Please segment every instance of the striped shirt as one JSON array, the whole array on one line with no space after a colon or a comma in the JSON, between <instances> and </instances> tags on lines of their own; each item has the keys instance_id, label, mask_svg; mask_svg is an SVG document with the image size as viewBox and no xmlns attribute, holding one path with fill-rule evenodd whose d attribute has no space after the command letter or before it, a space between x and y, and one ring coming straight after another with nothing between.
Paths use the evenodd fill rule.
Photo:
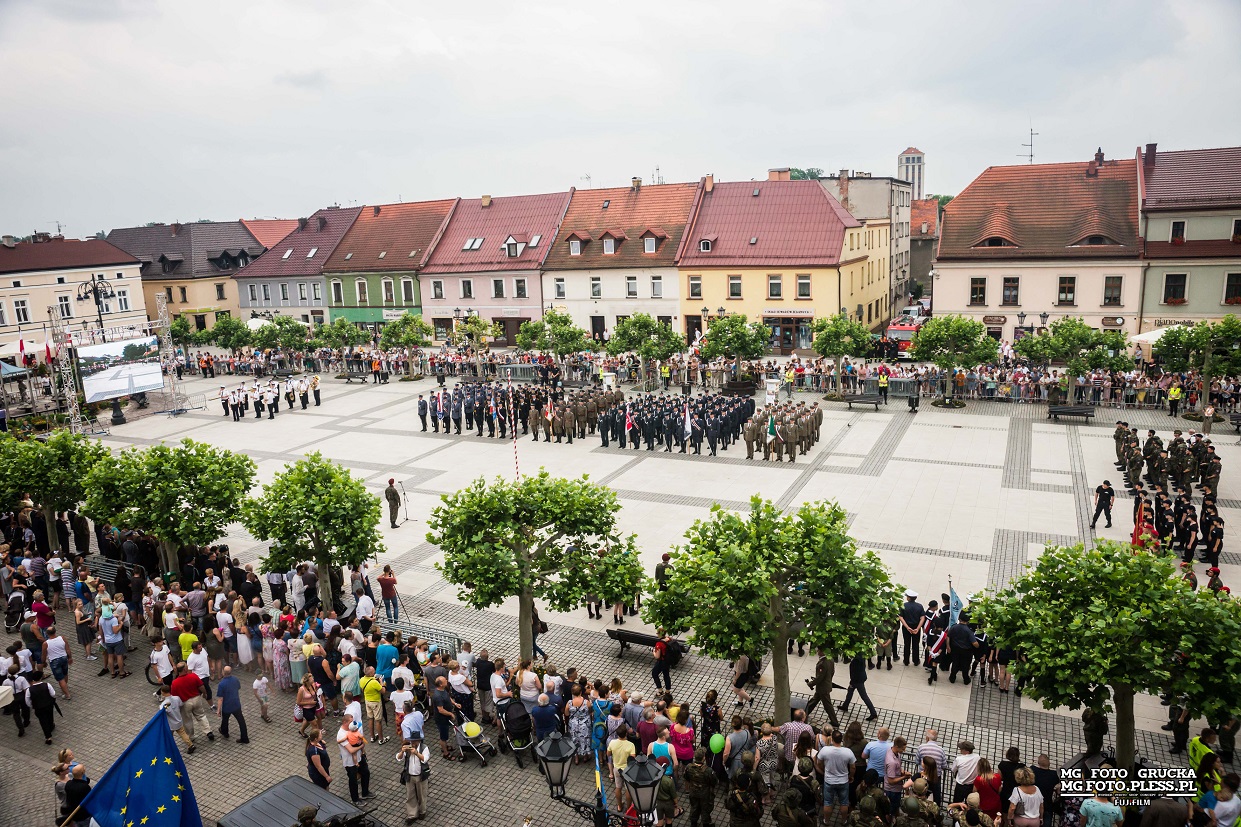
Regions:
<instances>
[{"instance_id":1,"label":"striped shirt","mask_svg":"<svg viewBox=\"0 0 1241 827\"><path fill-rule=\"evenodd\" d=\"M940 775L944 774L948 767L948 762L946 754L942 747L935 741L928 741L917 748L916 753L919 769L923 766L925 758L929 757L934 759Z\"/></svg>"}]
</instances>

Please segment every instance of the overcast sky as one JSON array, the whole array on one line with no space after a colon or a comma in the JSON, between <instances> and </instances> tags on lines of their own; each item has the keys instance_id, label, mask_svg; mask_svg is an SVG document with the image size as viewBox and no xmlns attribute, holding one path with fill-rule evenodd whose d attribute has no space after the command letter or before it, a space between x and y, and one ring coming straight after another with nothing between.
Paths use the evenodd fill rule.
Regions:
<instances>
[{"instance_id":1,"label":"overcast sky","mask_svg":"<svg viewBox=\"0 0 1241 827\"><path fill-rule=\"evenodd\" d=\"M4 92L0 134L0 232L20 234L62 226L69 237L152 221L304 216L323 206L529 193L626 184L633 175L685 182L713 172L719 180L750 180L774 166L812 166L896 175L896 155L912 144L927 153L927 192L956 193L986 166L1017 163L1032 122L1036 161L1086 160L1100 144L1108 157L1132 157L1136 145L1156 140L1162 149L1223 146L1241 143L1241 108L1233 105L1241 72L1241 4L1234 0L1074 0L860 3L711 0L426 3L409 0L209 0L0 0L0 71Z\"/></svg>"}]
</instances>

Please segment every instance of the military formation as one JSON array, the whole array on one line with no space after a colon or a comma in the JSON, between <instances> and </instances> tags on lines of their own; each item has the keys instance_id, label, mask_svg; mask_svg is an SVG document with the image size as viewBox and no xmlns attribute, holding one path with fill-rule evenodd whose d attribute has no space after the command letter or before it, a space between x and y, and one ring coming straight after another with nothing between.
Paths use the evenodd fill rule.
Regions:
<instances>
[{"instance_id":1,"label":"military formation","mask_svg":"<svg viewBox=\"0 0 1241 827\"><path fill-rule=\"evenodd\" d=\"M297 378L289 377L285 379L271 378L265 382L253 381L230 390L225 386L219 386L218 397L224 416L232 416L233 421L242 421L253 409L254 417L261 420L266 412L268 419L274 419L280 409L281 399L285 402L288 410L294 410L298 403L303 411L309 407L312 395L314 407L321 405L321 384L319 375Z\"/></svg>"},{"instance_id":2,"label":"military formation","mask_svg":"<svg viewBox=\"0 0 1241 827\"><path fill-rule=\"evenodd\" d=\"M817 403L787 401L758 408L753 399L706 392L691 397L664 392L627 396L623 391L600 386L566 392L555 384L510 386L502 381L467 381L418 397L417 409L422 431L458 435L473 433L479 437L507 439L517 435L509 430L521 427L521 436L543 441L570 444L597 435L603 448L608 448L702 454L704 447L711 457L744 441L747 459L795 462L798 455L807 453L819 439L824 414Z\"/></svg>"},{"instance_id":3,"label":"military formation","mask_svg":"<svg viewBox=\"0 0 1241 827\"><path fill-rule=\"evenodd\" d=\"M1167 446L1154 430L1148 430L1144 441L1126 422L1118 421L1113 436L1116 454L1116 467L1125 473L1126 486L1132 495L1135 535L1144 528L1161 539L1164 549L1181 551L1185 579L1197 588L1197 575L1193 572L1194 552L1199 552L1198 561L1208 563L1209 586L1216 591L1225 590L1218 569L1224 533L1224 522L1218 510L1217 500L1222 464L1210 439L1191 429L1186 437L1177 429ZM1193 489L1197 484L1201 497L1200 507L1193 504Z\"/></svg>"}]
</instances>

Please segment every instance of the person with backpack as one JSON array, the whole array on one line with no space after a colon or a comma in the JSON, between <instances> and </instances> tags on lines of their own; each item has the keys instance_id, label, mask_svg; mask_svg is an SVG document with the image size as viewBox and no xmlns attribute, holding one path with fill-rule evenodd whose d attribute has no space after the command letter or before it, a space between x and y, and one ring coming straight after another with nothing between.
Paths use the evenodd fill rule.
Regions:
<instances>
[{"instance_id":1,"label":"person with backpack","mask_svg":"<svg viewBox=\"0 0 1241 827\"><path fill-rule=\"evenodd\" d=\"M18 737L24 737L26 728L30 725L30 709L27 701L28 681L21 673L21 666L14 661L9 667L0 685L8 687L12 690L12 698L7 708L15 723L18 731Z\"/></svg>"},{"instance_id":2,"label":"person with backpack","mask_svg":"<svg viewBox=\"0 0 1241 827\"><path fill-rule=\"evenodd\" d=\"M762 806L758 799L751 790L752 782L750 773L741 772L734 778L732 788L725 799L724 806L730 813L730 827L759 827L762 814Z\"/></svg>"},{"instance_id":3,"label":"person with backpack","mask_svg":"<svg viewBox=\"0 0 1241 827\"><path fill-rule=\"evenodd\" d=\"M56 693L52 686L45 682L43 672L40 667L31 672L29 679L29 686L26 692L26 703L33 712L39 723L45 737L45 744L52 744L52 736L55 726L53 711L60 711L56 701Z\"/></svg>"}]
</instances>

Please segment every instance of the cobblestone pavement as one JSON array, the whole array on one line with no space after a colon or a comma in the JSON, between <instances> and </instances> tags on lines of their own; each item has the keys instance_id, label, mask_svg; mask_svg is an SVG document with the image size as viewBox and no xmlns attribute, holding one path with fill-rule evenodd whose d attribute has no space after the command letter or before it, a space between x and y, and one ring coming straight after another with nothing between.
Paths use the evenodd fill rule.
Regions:
<instances>
[{"instance_id":1,"label":"cobblestone pavement","mask_svg":"<svg viewBox=\"0 0 1241 827\"><path fill-rule=\"evenodd\" d=\"M962 595L1010 580L1048 543L1093 542L1096 536L1125 536L1127 509L1120 503L1113 530L1090 530L1089 496L1098 481L1111 474L1111 423L1122 416L1137 427L1171 428L1161 411L1101 411L1095 424L1047 422L1043 406L972 401L963 411L945 412L926 407L915 417L896 405L875 414L827 408L821 444L795 464L750 463L735 449L716 458L602 449L595 440L569 447L519 442L523 472L542 466L560 474L588 473L619 491L622 529L637 532L647 568L713 503L741 509L755 492L790 508L805 500L835 499L846 509L858 545L878 551L900 582L920 590L924 602L946 590L949 577ZM464 606L434 568L440 552L425 540L425 518L440 496L481 475L512 474L512 448L507 441L419 433L414 412L416 393L430 390L428 382L353 387L329 380L322 408L280 414L277 422L223 422L214 405L175 419L152 416L115 429L104 441L116 449L192 437L249 453L258 464L261 483L303 453L316 449L347 466L377 492L394 476L408 492L410 521L395 531L382 524L386 547L379 562L392 564L399 577L404 614L510 657L516 649L516 607L511 602L480 613ZM74 699L64 703L51 747L34 731L17 740L11 718L0 724L0 824L49 824L55 816L50 768L58 748L70 746L96 778L156 709L142 672L149 646L136 634L130 679L99 678L77 651L69 680ZM881 712L878 723L912 740L933 725L948 748L966 736L993 760L1015 745L1027 760L1044 751L1057 763L1079 752L1080 724L1068 710L1050 710L975 682L970 688L941 681L928 688L924 671L900 665L873 673L867 687ZM306 773L289 696L276 695L272 724L262 722L251 697L243 700L252 743L206 742L186 762L207 824L284 776ZM429 825L518 824L529 814L537 825L577 824L579 818L548 798L546 786L530 764L519 770L511 756L499 756L487 766L441 762L434 750ZM592 678L619 676L630 689L650 693L649 653L632 649L618 660L614 643L601 634L608 622L544 611L551 631L539 641L562 670L573 665ZM393 743L369 747L375 815L392 826L403 823L402 795ZM673 672L675 694L695 705L709 687L727 696L727 665L693 653ZM1241 503L1226 499L1241 489L1240 454L1228 432L1215 439L1225 463L1222 505L1230 522L1226 547L1234 547ZM1158 760L1168 749L1157 699L1138 699L1139 753ZM260 559L267 547L233 525L227 541L245 563ZM594 775L583 765L572 778L570 794L590 799ZM755 693L755 716L772 712L769 674ZM791 657L793 692L813 670L812 659ZM333 750L334 792L348 796L338 753ZM1241 576L1240 560L1233 552L1225 557L1225 580ZM190 390L207 391L212 383L194 379Z\"/></svg>"}]
</instances>

